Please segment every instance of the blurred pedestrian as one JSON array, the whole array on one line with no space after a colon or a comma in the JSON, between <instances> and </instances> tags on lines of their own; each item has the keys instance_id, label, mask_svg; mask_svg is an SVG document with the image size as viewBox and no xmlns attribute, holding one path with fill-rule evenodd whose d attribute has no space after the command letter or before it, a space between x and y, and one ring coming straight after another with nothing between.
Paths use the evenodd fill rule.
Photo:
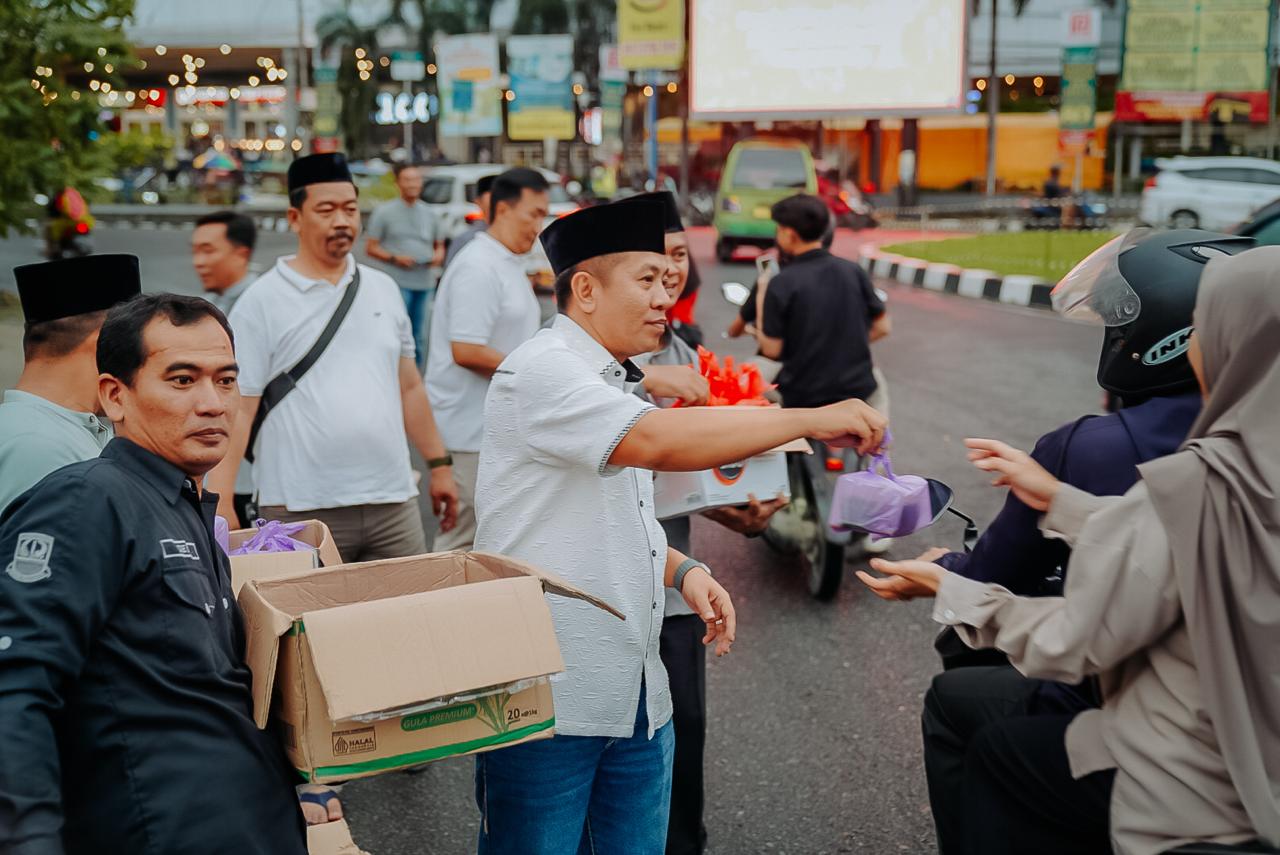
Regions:
<instances>
[{"instance_id":1,"label":"blurred pedestrian","mask_svg":"<svg viewBox=\"0 0 1280 855\"><path fill-rule=\"evenodd\" d=\"M280 520L319 519L327 524L345 561L359 561L424 553L426 542L406 439L427 459L431 472L428 489L443 531L452 528L457 494L451 471L416 364L409 320L394 281L380 272L356 263L351 252L361 230L357 191L342 154L317 154L295 160L289 168L290 224L300 239L297 255L283 257L244 294L232 312L243 401L226 459L209 476L210 489L229 493L245 451L252 452L261 517ZM232 520L236 513L225 497L219 511ZM259 419L260 432L252 445L249 437Z\"/></svg>"},{"instance_id":2,"label":"blurred pedestrian","mask_svg":"<svg viewBox=\"0 0 1280 855\"><path fill-rule=\"evenodd\" d=\"M95 354L99 332L108 308L141 292L138 259L131 255L98 255L20 266L13 270L25 319L23 338L24 368L14 389L6 390L0 408L0 511L51 472L74 462L96 457L113 436L109 422L103 418L98 399L98 373Z\"/></svg>"},{"instance_id":3,"label":"blurred pedestrian","mask_svg":"<svg viewBox=\"0 0 1280 855\"><path fill-rule=\"evenodd\" d=\"M257 230L253 220L245 214L232 211L221 211L199 217L192 235L192 262L204 290L204 297L229 316L236 302L256 277L251 272L251 261L256 244ZM253 504L254 485L251 464L244 462L238 471L234 488L234 504L238 515L247 525L256 514Z\"/></svg>"},{"instance_id":4,"label":"blurred pedestrian","mask_svg":"<svg viewBox=\"0 0 1280 855\"><path fill-rule=\"evenodd\" d=\"M493 373L510 352L537 333L542 312L525 271L523 256L532 249L548 212L550 186L540 172L519 167L498 175L491 188L492 223L459 254L442 279L438 306L434 316L426 378L427 391L452 464L459 491L458 522L454 529L437 537L434 550L470 549L475 535L475 485L484 426L485 399Z\"/></svg>"},{"instance_id":5,"label":"blurred pedestrian","mask_svg":"<svg viewBox=\"0 0 1280 855\"><path fill-rule=\"evenodd\" d=\"M451 240L445 257L444 266L446 271L461 250L477 236L488 228L491 215L491 199L490 192L497 174L483 176L476 181L474 201L478 209L478 215L469 221L465 229Z\"/></svg>"},{"instance_id":6,"label":"blurred pedestrian","mask_svg":"<svg viewBox=\"0 0 1280 855\"><path fill-rule=\"evenodd\" d=\"M433 212L421 198L423 179L420 169L410 162L393 166L399 198L379 204L371 213L366 231L366 253L400 288L411 324L416 363L421 370L427 354L427 343L422 336L423 330L430 330L430 306L434 293L436 273L444 258L444 245Z\"/></svg>"}]
</instances>

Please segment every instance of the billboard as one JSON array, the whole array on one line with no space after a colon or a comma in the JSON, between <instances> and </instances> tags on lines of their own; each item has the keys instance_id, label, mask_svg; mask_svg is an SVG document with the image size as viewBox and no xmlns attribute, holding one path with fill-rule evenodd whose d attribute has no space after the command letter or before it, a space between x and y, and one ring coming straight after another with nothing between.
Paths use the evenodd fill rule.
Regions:
<instances>
[{"instance_id":1,"label":"billboard","mask_svg":"<svg viewBox=\"0 0 1280 855\"><path fill-rule=\"evenodd\" d=\"M438 85L441 114L439 130L442 136L457 137L498 136L502 134L501 95L499 81L497 38L491 34L469 34L442 38L435 46L438 69Z\"/></svg>"},{"instance_id":2,"label":"billboard","mask_svg":"<svg viewBox=\"0 0 1280 855\"><path fill-rule=\"evenodd\" d=\"M693 117L710 120L799 119L839 116L915 115L963 111L968 81L965 55L968 0L788 0L695 0L691 13L690 106Z\"/></svg>"},{"instance_id":3,"label":"billboard","mask_svg":"<svg viewBox=\"0 0 1280 855\"><path fill-rule=\"evenodd\" d=\"M1272 0L1130 0L1125 25L1124 57L1116 119L1120 121L1174 121L1203 118L1222 109L1209 106L1223 99L1238 101L1247 106L1235 112L1253 121L1266 121L1266 109L1256 110L1253 105L1265 102L1269 85L1268 49L1272 15Z\"/></svg>"},{"instance_id":4,"label":"billboard","mask_svg":"<svg viewBox=\"0 0 1280 855\"><path fill-rule=\"evenodd\" d=\"M622 68L632 70L679 70L682 64L684 43L684 0L617 0L617 13L619 60Z\"/></svg>"},{"instance_id":5,"label":"billboard","mask_svg":"<svg viewBox=\"0 0 1280 855\"><path fill-rule=\"evenodd\" d=\"M512 141L543 140L573 140L576 135L576 118L571 79L573 68L573 41L570 35L536 35L532 36L511 36L507 42L508 71L514 99L508 104L507 135Z\"/></svg>"}]
</instances>

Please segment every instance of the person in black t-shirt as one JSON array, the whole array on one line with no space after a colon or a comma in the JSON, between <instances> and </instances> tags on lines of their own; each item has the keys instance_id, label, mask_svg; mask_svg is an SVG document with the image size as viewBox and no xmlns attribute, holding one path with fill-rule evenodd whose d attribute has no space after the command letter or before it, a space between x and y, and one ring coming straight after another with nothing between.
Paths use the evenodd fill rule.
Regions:
<instances>
[{"instance_id":1,"label":"person in black t-shirt","mask_svg":"<svg viewBox=\"0 0 1280 855\"><path fill-rule=\"evenodd\" d=\"M849 398L859 398L870 403L878 388L869 345L891 333L890 318L868 275L855 263L832 255L821 243L830 220L826 205L817 196L798 194L774 204L772 211L779 249L793 258L772 281L762 282L758 288L756 337L761 355L783 363L776 380L785 407L817 407Z\"/></svg>"}]
</instances>

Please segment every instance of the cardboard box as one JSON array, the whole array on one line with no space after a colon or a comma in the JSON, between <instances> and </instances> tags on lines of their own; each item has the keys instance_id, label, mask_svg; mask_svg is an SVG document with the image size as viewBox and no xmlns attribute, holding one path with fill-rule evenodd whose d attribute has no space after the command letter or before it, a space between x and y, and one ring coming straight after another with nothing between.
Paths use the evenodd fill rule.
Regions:
<instances>
[{"instance_id":1,"label":"cardboard box","mask_svg":"<svg viewBox=\"0 0 1280 855\"><path fill-rule=\"evenodd\" d=\"M660 520L692 513L711 508L748 503L751 494L761 501L767 501L781 494L790 499L789 481L786 462L786 452L813 453L810 444L804 439L791 442L742 462L707 470L688 472L655 472L654 493L655 515Z\"/></svg>"},{"instance_id":2,"label":"cardboard box","mask_svg":"<svg viewBox=\"0 0 1280 855\"><path fill-rule=\"evenodd\" d=\"M272 553L259 553L230 557L233 589L237 596L245 583L254 579L264 579L318 568L339 565L342 561L328 528L323 522L312 520L304 522L304 528L292 537L313 546L313 551L303 551ZM231 550L238 548L258 530L252 528L230 531L229 542Z\"/></svg>"},{"instance_id":3,"label":"cardboard box","mask_svg":"<svg viewBox=\"0 0 1280 855\"><path fill-rule=\"evenodd\" d=\"M353 842L346 820L336 820L307 827L307 843L308 855L367 855Z\"/></svg>"},{"instance_id":4,"label":"cardboard box","mask_svg":"<svg viewBox=\"0 0 1280 855\"><path fill-rule=\"evenodd\" d=\"M549 677L564 668L544 592L581 599L622 618L621 613L557 577L519 561L487 553L452 552L348 565L247 582L238 599L246 622L248 661L253 673L254 716L259 728L273 718L291 762L308 781L331 782L364 777L452 756L485 751L553 735L555 720Z\"/></svg>"}]
</instances>

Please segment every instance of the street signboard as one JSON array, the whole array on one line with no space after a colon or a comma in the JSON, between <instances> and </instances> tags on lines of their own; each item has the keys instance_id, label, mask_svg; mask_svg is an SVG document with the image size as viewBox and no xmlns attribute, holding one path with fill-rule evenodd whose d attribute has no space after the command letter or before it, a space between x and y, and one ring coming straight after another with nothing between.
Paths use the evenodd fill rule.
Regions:
<instances>
[{"instance_id":1,"label":"street signboard","mask_svg":"<svg viewBox=\"0 0 1280 855\"><path fill-rule=\"evenodd\" d=\"M679 70L683 62L685 37L685 0L617 0L618 48L621 68L633 70Z\"/></svg>"},{"instance_id":2,"label":"street signboard","mask_svg":"<svg viewBox=\"0 0 1280 855\"><path fill-rule=\"evenodd\" d=\"M439 120L440 133L444 136L486 137L502 135L502 114L499 81L497 37L490 33L444 36L436 45L436 55L439 68L437 80L442 111Z\"/></svg>"},{"instance_id":3,"label":"street signboard","mask_svg":"<svg viewBox=\"0 0 1280 855\"><path fill-rule=\"evenodd\" d=\"M547 140L573 140L576 135L576 120L571 79L573 68L573 40L571 35L537 35L533 36L512 36L507 41L508 71L513 98L507 106L507 136L514 141Z\"/></svg>"},{"instance_id":4,"label":"street signboard","mask_svg":"<svg viewBox=\"0 0 1280 855\"><path fill-rule=\"evenodd\" d=\"M418 52L392 52L389 69L391 80L402 82L416 82L426 79L426 69L422 54Z\"/></svg>"},{"instance_id":5,"label":"street signboard","mask_svg":"<svg viewBox=\"0 0 1280 855\"><path fill-rule=\"evenodd\" d=\"M1091 8L1070 10L1063 13L1063 47L1099 47L1101 43L1101 35L1102 17L1100 8Z\"/></svg>"},{"instance_id":6,"label":"street signboard","mask_svg":"<svg viewBox=\"0 0 1280 855\"><path fill-rule=\"evenodd\" d=\"M1095 123L1096 101L1096 48L1088 47L1064 47L1061 82L1061 98L1059 108L1059 123L1062 130L1091 130Z\"/></svg>"},{"instance_id":7,"label":"street signboard","mask_svg":"<svg viewBox=\"0 0 1280 855\"><path fill-rule=\"evenodd\" d=\"M1268 54L1274 0L1130 0L1126 17L1123 68L1115 118L1120 121L1175 121L1207 118L1210 102L1224 99L1245 104L1246 108L1236 112L1253 121L1267 121L1266 97L1271 85Z\"/></svg>"}]
</instances>

